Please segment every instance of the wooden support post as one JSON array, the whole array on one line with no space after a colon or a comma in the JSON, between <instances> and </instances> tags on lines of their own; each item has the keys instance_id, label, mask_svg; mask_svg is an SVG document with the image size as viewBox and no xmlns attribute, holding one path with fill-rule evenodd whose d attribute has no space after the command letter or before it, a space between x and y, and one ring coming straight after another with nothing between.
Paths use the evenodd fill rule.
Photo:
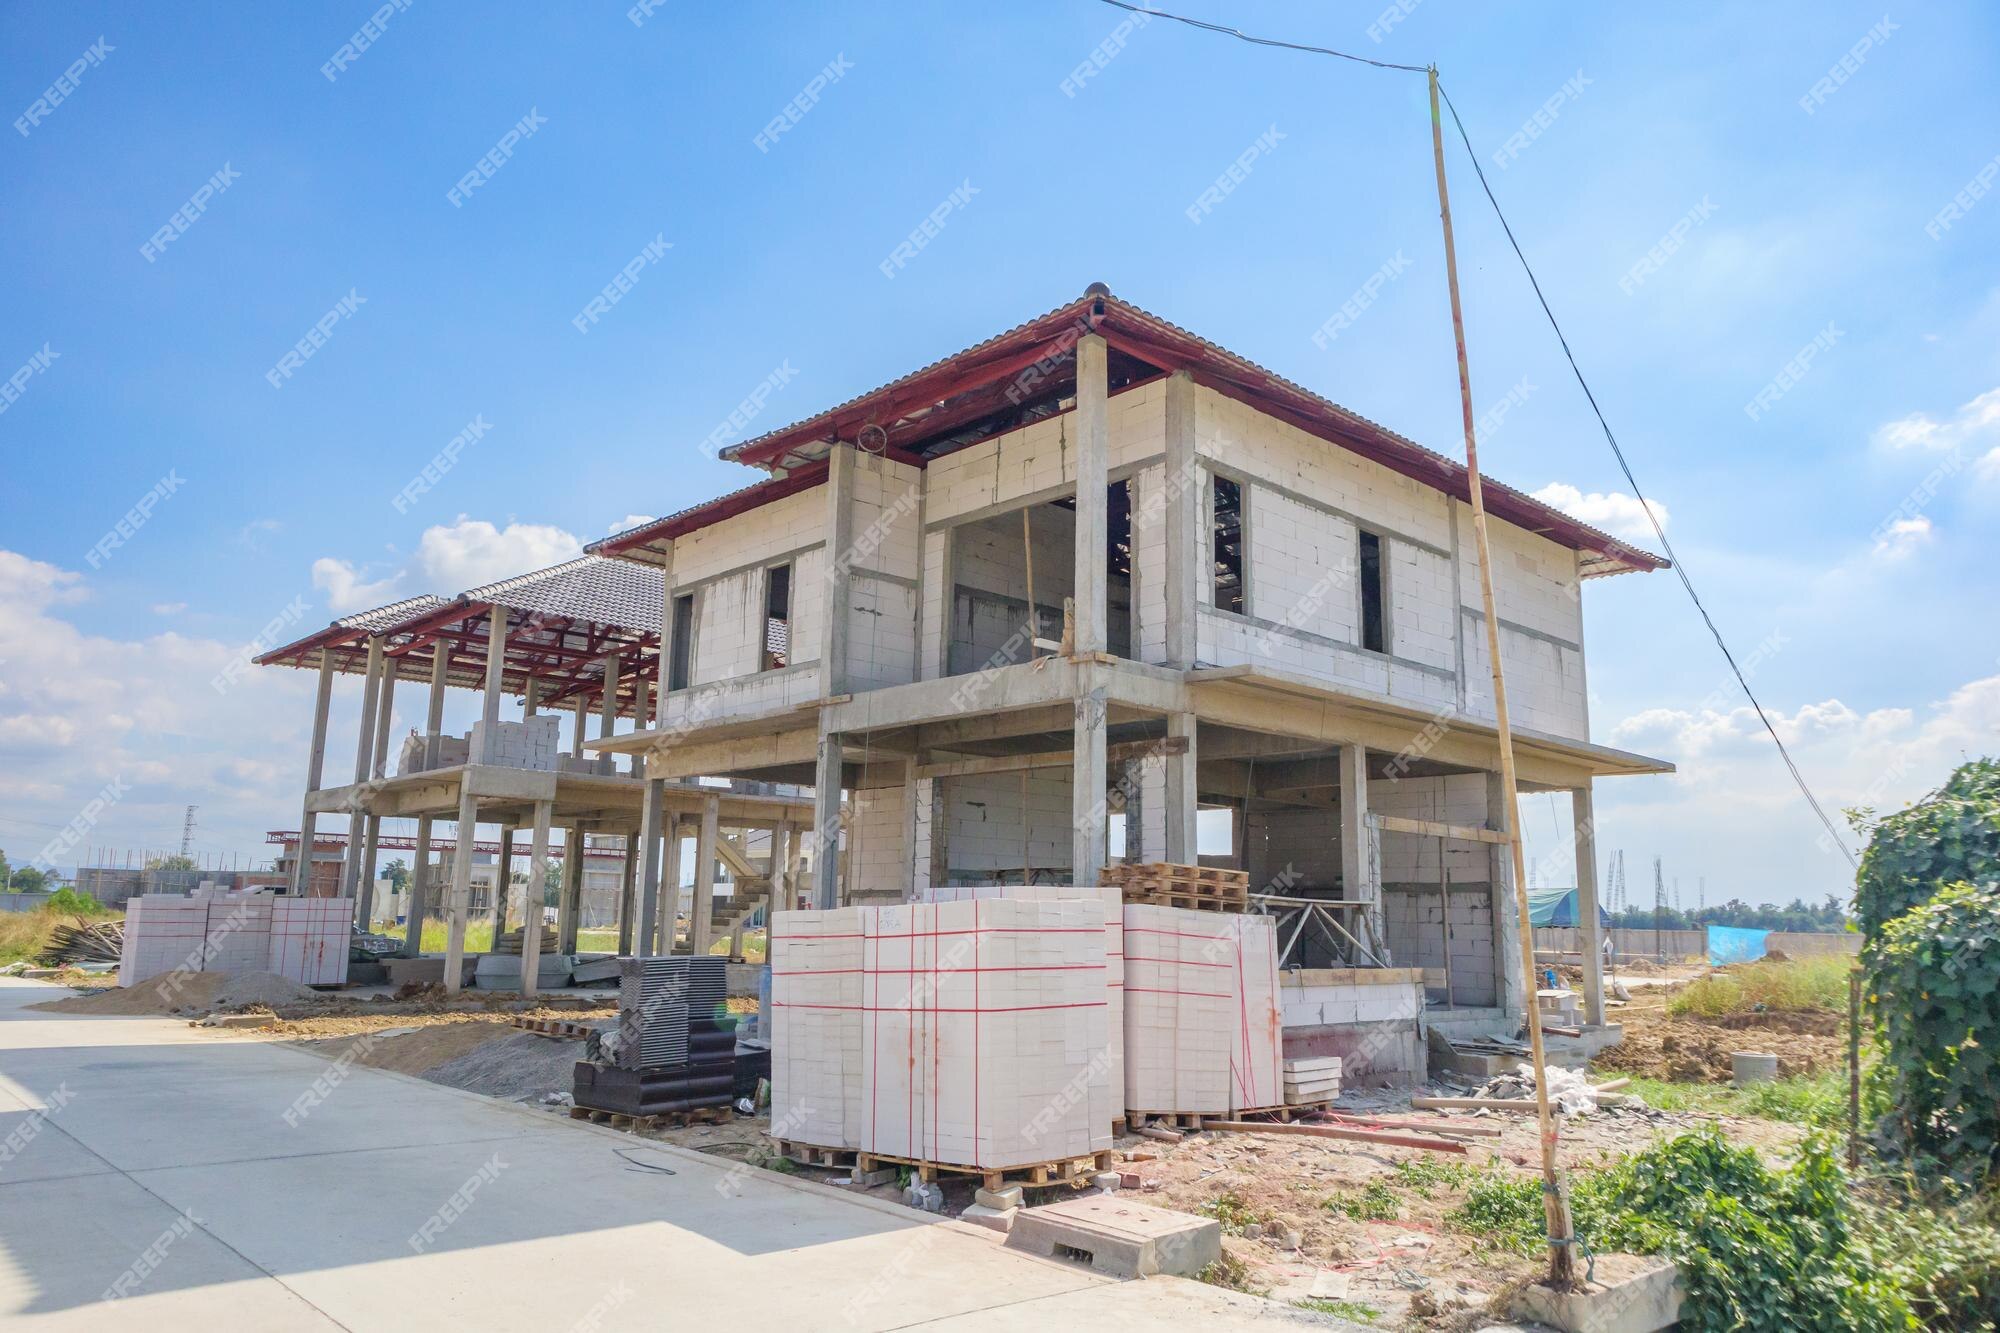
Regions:
<instances>
[{"instance_id":1,"label":"wooden support post","mask_svg":"<svg viewBox=\"0 0 2000 1333\"><path fill-rule=\"evenodd\" d=\"M471 874L477 823L477 803L469 782L461 781L458 807L448 912L449 916L444 982L448 994L460 992L471 890Z\"/></svg>"},{"instance_id":2,"label":"wooden support post","mask_svg":"<svg viewBox=\"0 0 2000 1333\"><path fill-rule=\"evenodd\" d=\"M521 993L525 998L537 995L544 911L544 887L548 869L553 801L539 801L534 804L530 873L523 904L523 932L521 956Z\"/></svg>"},{"instance_id":3,"label":"wooden support post","mask_svg":"<svg viewBox=\"0 0 2000 1333\"><path fill-rule=\"evenodd\" d=\"M1106 853L1107 765L1106 754L1107 694L1101 685L1077 696L1074 707L1072 814L1073 818L1072 883L1091 887L1101 882Z\"/></svg>"},{"instance_id":4,"label":"wooden support post","mask_svg":"<svg viewBox=\"0 0 2000 1333\"><path fill-rule=\"evenodd\" d=\"M1583 953L1584 991L1584 1023L1597 1027L1605 1022L1602 933L1596 863L1593 793L1587 780L1586 785L1572 790L1574 853L1578 891L1578 909Z\"/></svg>"},{"instance_id":5,"label":"wooden support post","mask_svg":"<svg viewBox=\"0 0 2000 1333\"><path fill-rule=\"evenodd\" d=\"M1169 739L1185 741L1185 752L1165 756L1165 841L1164 860L1175 864L1198 865L1196 750L1197 720L1196 713L1174 713L1167 718Z\"/></svg>"},{"instance_id":6,"label":"wooden support post","mask_svg":"<svg viewBox=\"0 0 2000 1333\"><path fill-rule=\"evenodd\" d=\"M318 815L311 807L311 796L322 787L334 667L331 652L322 651L315 702L306 780L306 799L301 822L301 839L293 876L292 891L295 896L306 896L310 887Z\"/></svg>"},{"instance_id":7,"label":"wooden support post","mask_svg":"<svg viewBox=\"0 0 2000 1333\"><path fill-rule=\"evenodd\" d=\"M705 799L696 846L695 877L691 909L690 936L691 952L698 957L709 953L712 943L712 917L720 805L718 796L710 795Z\"/></svg>"},{"instance_id":8,"label":"wooden support post","mask_svg":"<svg viewBox=\"0 0 2000 1333\"><path fill-rule=\"evenodd\" d=\"M838 906L840 820L841 808L842 755L841 737L823 731L819 739L815 773L815 809L812 851L813 907L827 911Z\"/></svg>"},{"instance_id":9,"label":"wooden support post","mask_svg":"<svg viewBox=\"0 0 2000 1333\"><path fill-rule=\"evenodd\" d=\"M504 688L504 668L509 615L508 608L498 603L490 605L487 650L482 697L482 736L485 743L480 753L471 756L471 762L480 764L491 763L491 757L485 750L492 745L497 730L501 698Z\"/></svg>"},{"instance_id":10,"label":"wooden support post","mask_svg":"<svg viewBox=\"0 0 2000 1333\"><path fill-rule=\"evenodd\" d=\"M1432 65L1428 78L1436 176L1459 381L1469 497L1472 509L1493 690L1502 793L1507 813L1522 984L1529 988L1524 1000L1534 1070L1550 1266L1549 1283L1556 1291L1570 1291L1575 1281L1574 1237L1565 1182L1559 1163L1559 1124L1551 1109L1539 1007L1533 996L1533 946L1522 842L1516 816L1517 784L1491 555L1478 459L1474 411L1445 170L1437 72Z\"/></svg>"},{"instance_id":11,"label":"wooden support post","mask_svg":"<svg viewBox=\"0 0 2000 1333\"><path fill-rule=\"evenodd\" d=\"M406 939L399 954L412 959L421 955L421 940L423 925L429 908L433 827L433 816L420 814L417 822L416 845L410 880L409 898L406 910Z\"/></svg>"},{"instance_id":12,"label":"wooden support post","mask_svg":"<svg viewBox=\"0 0 2000 1333\"><path fill-rule=\"evenodd\" d=\"M1102 336L1092 333L1079 338L1075 351L1076 381L1076 491L1074 569L1076 620L1072 652L1078 656L1105 651L1107 645L1108 531L1108 346ZM1080 878L1077 883L1096 883Z\"/></svg>"}]
</instances>

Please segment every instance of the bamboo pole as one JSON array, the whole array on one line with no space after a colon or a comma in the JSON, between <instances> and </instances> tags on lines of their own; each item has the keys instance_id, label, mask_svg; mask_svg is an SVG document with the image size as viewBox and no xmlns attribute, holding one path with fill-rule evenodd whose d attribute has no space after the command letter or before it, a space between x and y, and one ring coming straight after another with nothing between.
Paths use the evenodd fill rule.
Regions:
<instances>
[{"instance_id":1,"label":"bamboo pole","mask_svg":"<svg viewBox=\"0 0 2000 1333\"><path fill-rule=\"evenodd\" d=\"M1535 1097L1541 1149L1545 1214L1549 1247L1549 1283L1563 1292L1575 1286L1574 1239L1566 1189L1559 1162L1559 1131L1549 1103L1544 1045L1535 987L1534 948L1518 809L1516 773L1499 636L1499 627L1482 484L1478 465L1475 421L1446 178L1437 73L1432 65L1428 77L1435 168L1460 391L1468 477L1494 696L1497 736L1517 913L1526 1011L1535 1081Z\"/></svg>"}]
</instances>

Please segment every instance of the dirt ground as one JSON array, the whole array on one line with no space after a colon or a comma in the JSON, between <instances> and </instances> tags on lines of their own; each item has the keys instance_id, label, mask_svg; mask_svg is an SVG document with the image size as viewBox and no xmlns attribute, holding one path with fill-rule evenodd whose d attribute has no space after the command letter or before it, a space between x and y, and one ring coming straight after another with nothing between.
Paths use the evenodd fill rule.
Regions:
<instances>
[{"instance_id":1,"label":"dirt ground","mask_svg":"<svg viewBox=\"0 0 2000 1333\"><path fill-rule=\"evenodd\" d=\"M1780 1076L1810 1075L1845 1068L1848 1044L1843 1017L1824 1013L1745 1012L1714 1020L1668 1014L1666 1007L1671 988L1634 989L1629 1005L1607 1010L1607 1018L1624 1026L1623 1043L1596 1058L1595 1067L1676 1082L1728 1084L1732 1076L1732 1052L1752 1050L1778 1055Z\"/></svg>"}]
</instances>

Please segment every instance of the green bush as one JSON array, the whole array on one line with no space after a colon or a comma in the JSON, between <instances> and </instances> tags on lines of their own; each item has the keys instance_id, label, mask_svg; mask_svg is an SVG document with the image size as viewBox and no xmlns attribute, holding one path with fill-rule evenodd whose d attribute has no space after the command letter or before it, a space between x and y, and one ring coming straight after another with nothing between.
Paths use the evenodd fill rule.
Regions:
<instances>
[{"instance_id":1,"label":"green bush","mask_svg":"<svg viewBox=\"0 0 2000 1333\"><path fill-rule=\"evenodd\" d=\"M1963 881L1978 882L2000 878L2000 761L1981 759L1962 765L1940 789L1903 811L1876 820L1868 810L1850 812L1850 820L1871 838L1860 862L1856 888L1856 913L1865 935L1872 941L1889 921L1930 898L1943 885Z\"/></svg>"},{"instance_id":2,"label":"green bush","mask_svg":"<svg viewBox=\"0 0 2000 1333\"><path fill-rule=\"evenodd\" d=\"M2000 1273L2000 1234L1962 1214L1935 1210L1920 1200L1872 1203L1855 1187L1823 1138L1809 1139L1796 1162L1782 1170L1767 1167L1752 1148L1732 1146L1715 1127L1660 1143L1611 1168L1571 1176L1575 1229L1591 1253L1622 1251L1666 1256L1677 1264L1688 1296L1682 1326L1691 1330L1883 1330L1994 1328L1996 1275ZM1523 1254L1538 1254L1546 1246L1539 1177L1493 1177L1476 1182L1451 1224Z\"/></svg>"},{"instance_id":3,"label":"green bush","mask_svg":"<svg viewBox=\"0 0 2000 1333\"><path fill-rule=\"evenodd\" d=\"M42 910L85 916L108 915L109 910L89 894L65 886L52 895Z\"/></svg>"},{"instance_id":4,"label":"green bush","mask_svg":"<svg viewBox=\"0 0 2000 1333\"><path fill-rule=\"evenodd\" d=\"M1881 1124L1882 1138L1929 1173L1932 1167L1971 1185L1986 1182L2000 1164L2000 882L1954 884L1886 924L1866 953L1873 1008L1880 1025L1891 1109Z\"/></svg>"},{"instance_id":5,"label":"green bush","mask_svg":"<svg viewBox=\"0 0 2000 1333\"><path fill-rule=\"evenodd\" d=\"M1855 963L1846 953L1799 959L1763 960L1738 966L1697 979L1667 1001L1670 1014L1717 1019L1729 1014L1754 1011L1844 1013L1848 1005L1848 979Z\"/></svg>"}]
</instances>

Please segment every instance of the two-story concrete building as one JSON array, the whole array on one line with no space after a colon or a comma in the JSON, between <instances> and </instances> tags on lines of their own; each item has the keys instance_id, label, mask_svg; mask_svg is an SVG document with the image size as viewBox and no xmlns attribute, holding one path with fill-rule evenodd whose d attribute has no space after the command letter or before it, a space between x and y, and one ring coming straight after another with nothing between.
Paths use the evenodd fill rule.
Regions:
<instances>
[{"instance_id":1,"label":"two-story concrete building","mask_svg":"<svg viewBox=\"0 0 2000 1333\"><path fill-rule=\"evenodd\" d=\"M648 780L707 774L813 785L818 845L846 851L812 858L815 901L900 900L930 885L1022 882L1095 883L1120 832L1123 860L1239 865L1283 919L1287 966L1421 967L1434 1004L1507 1013L1522 994L1489 667L1464 467L1094 286L1079 299L857 398L725 451L768 475L753 485L595 544L593 553L655 564L667 579L654 716L591 747L643 755ZM1668 772L1669 764L1591 743L1581 594L1584 581L1665 564L1490 478L1485 480L1502 642L1522 790L1570 792L1577 827L1573 873L1594 904L1591 787L1598 776ZM1199 812L1229 825L1227 849L1200 851Z\"/></svg>"}]
</instances>

